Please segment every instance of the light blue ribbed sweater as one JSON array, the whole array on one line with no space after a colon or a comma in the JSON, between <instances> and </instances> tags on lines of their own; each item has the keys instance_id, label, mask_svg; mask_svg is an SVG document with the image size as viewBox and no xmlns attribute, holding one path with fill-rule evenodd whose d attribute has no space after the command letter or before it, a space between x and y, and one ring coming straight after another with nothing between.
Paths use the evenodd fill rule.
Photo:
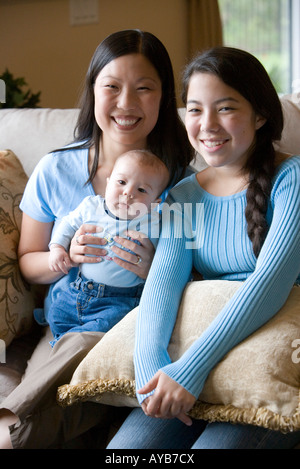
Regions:
<instances>
[{"instance_id":1,"label":"light blue ribbed sweater","mask_svg":"<svg viewBox=\"0 0 300 469\"><path fill-rule=\"evenodd\" d=\"M247 234L244 212L246 204L246 191L225 197L212 196L200 187L194 175L181 181L176 187L171 190L167 201L168 205L190 203L199 208L198 214L203 214L203 226L199 218L195 226L195 216L192 229L197 231L194 249L188 248L186 236L174 236L174 223L167 223L163 212L163 228L155 256L140 303L136 332L135 358L134 356L137 391L160 369L185 388L197 398L209 373L212 369L230 349L269 320L284 304L294 283L298 283L300 270L300 156L290 158L280 165L274 178L267 216L269 231L258 258L254 256L251 244ZM210 326L176 362L171 363L167 350L183 290L190 278L193 264L205 279L241 280L241 286ZM186 205L172 218L178 221L181 212L184 216L186 227L189 219ZM147 396L137 394L140 402ZM186 235L188 230L182 228L182 233Z\"/></svg>"}]
</instances>

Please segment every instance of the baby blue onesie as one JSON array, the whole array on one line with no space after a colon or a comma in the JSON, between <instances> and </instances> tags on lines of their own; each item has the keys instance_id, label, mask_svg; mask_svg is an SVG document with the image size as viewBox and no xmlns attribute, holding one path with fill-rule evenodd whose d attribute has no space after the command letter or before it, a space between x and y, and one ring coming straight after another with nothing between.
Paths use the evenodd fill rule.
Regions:
<instances>
[{"instance_id":1,"label":"baby blue onesie","mask_svg":"<svg viewBox=\"0 0 300 469\"><path fill-rule=\"evenodd\" d=\"M126 270L115 263L113 259L116 255L111 249L112 246L118 244L113 240L116 235L128 238L126 232L131 229L145 234L152 242L155 248L158 242L159 234L160 214L154 210L141 217L138 217L132 220L125 220L117 218L107 209L104 199L100 195L86 197L78 207L68 215L64 217L55 231L51 240L50 244L61 244L68 252L70 242L78 228L83 224L96 225L104 229L96 235L106 240L105 246L99 246L107 251L107 255L103 257L102 263L83 263L80 267L80 271L85 278L94 280L96 282L115 286L130 287L142 283L142 279L132 272Z\"/></svg>"}]
</instances>

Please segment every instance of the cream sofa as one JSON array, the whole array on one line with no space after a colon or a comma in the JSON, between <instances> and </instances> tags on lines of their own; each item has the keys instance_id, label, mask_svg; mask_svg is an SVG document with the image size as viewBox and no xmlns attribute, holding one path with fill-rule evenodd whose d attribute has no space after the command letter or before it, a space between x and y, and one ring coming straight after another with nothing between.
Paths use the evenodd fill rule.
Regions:
<instances>
[{"instance_id":1,"label":"cream sofa","mask_svg":"<svg viewBox=\"0 0 300 469\"><path fill-rule=\"evenodd\" d=\"M0 114L0 150L12 150L0 155L0 238L3 242L0 249L0 378L0 403L19 383L26 368L28 360L40 337L40 330L32 320L32 311L35 302L39 301L37 289L31 290L27 284L23 282L18 270L16 253L20 226L21 215L18 211L17 203L21 196L27 179L42 156L54 149L59 148L73 140L73 134L78 114L78 109L1 109ZM300 98L296 95L289 95L281 98L285 117L285 126L282 139L276 146L282 151L292 154L300 154ZM195 170L201 170L206 165L198 154L192 165ZM9 196L12 214L7 207L7 192ZM184 109L179 109L180 115L184 118ZM24 168L19 167L18 159ZM12 243L7 247L7 241ZM14 158L13 153L19 159Z\"/></svg>"}]
</instances>

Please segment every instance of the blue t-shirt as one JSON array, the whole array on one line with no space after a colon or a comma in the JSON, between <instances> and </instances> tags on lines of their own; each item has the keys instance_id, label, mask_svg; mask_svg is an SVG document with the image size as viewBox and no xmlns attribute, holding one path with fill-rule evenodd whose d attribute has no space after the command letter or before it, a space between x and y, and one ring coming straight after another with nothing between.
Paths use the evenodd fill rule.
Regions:
<instances>
[{"instance_id":1,"label":"blue t-shirt","mask_svg":"<svg viewBox=\"0 0 300 469\"><path fill-rule=\"evenodd\" d=\"M63 217L76 208L86 196L95 195L93 187L91 183L85 184L89 176L88 167L88 161L89 149L69 149L67 150L50 153L42 158L35 168L26 186L20 206L20 209L29 216L37 221L46 223L50 222L54 222L53 231L57 227ZM69 283L75 280L79 269L73 268L63 277L55 283L50 285L48 293L45 300L44 309L45 321L40 317L39 322L47 324L47 313L53 299L63 290L69 288Z\"/></svg>"}]
</instances>

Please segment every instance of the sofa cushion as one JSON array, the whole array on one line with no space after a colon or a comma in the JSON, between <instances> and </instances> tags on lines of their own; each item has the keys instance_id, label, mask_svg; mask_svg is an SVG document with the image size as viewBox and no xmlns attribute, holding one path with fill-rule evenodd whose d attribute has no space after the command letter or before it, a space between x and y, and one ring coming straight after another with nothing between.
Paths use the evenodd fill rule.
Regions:
<instances>
[{"instance_id":1,"label":"sofa cushion","mask_svg":"<svg viewBox=\"0 0 300 469\"><path fill-rule=\"evenodd\" d=\"M294 155L300 155L300 134L299 130L300 122L300 100L297 93L293 95L287 95L282 97L281 101L284 117L284 127L281 140L275 144L275 148L280 151Z\"/></svg>"},{"instance_id":2,"label":"sofa cushion","mask_svg":"<svg viewBox=\"0 0 300 469\"><path fill-rule=\"evenodd\" d=\"M79 112L79 109L0 109L0 137L1 147L11 149L18 157L23 166L25 173L30 176L37 163L44 155L73 141L74 137L74 131Z\"/></svg>"},{"instance_id":3,"label":"sofa cushion","mask_svg":"<svg viewBox=\"0 0 300 469\"><path fill-rule=\"evenodd\" d=\"M251 424L285 432L296 430L300 430L300 404L299 399L300 377L300 318L299 314L300 288L294 287L286 303L273 319L230 351L211 372L197 401L190 413L193 417L213 421L225 421ZM106 334L103 338L90 352L75 371L69 384L63 385L58 389L57 400L62 406L71 405L80 400L93 400L116 406L136 406L133 358L136 315L138 308L136 308ZM202 281L189 283L184 293L168 351L172 360L176 360L208 326L227 302L240 287L241 282L221 281Z\"/></svg>"},{"instance_id":4,"label":"sofa cushion","mask_svg":"<svg viewBox=\"0 0 300 469\"><path fill-rule=\"evenodd\" d=\"M17 251L20 233L21 219L21 212L19 208L19 204L27 181L27 177L17 157L10 151L0 151L0 339L5 341L6 347L16 337L28 332L32 324L34 301L34 296L28 284L22 279L19 268L18 262Z\"/></svg>"},{"instance_id":5,"label":"sofa cushion","mask_svg":"<svg viewBox=\"0 0 300 469\"><path fill-rule=\"evenodd\" d=\"M27 364L38 343L40 336L40 329L37 327L33 327L29 334L26 334L13 340L11 344L6 349L3 363L0 363L0 405L5 398L20 384L25 371L27 371Z\"/></svg>"}]
</instances>

